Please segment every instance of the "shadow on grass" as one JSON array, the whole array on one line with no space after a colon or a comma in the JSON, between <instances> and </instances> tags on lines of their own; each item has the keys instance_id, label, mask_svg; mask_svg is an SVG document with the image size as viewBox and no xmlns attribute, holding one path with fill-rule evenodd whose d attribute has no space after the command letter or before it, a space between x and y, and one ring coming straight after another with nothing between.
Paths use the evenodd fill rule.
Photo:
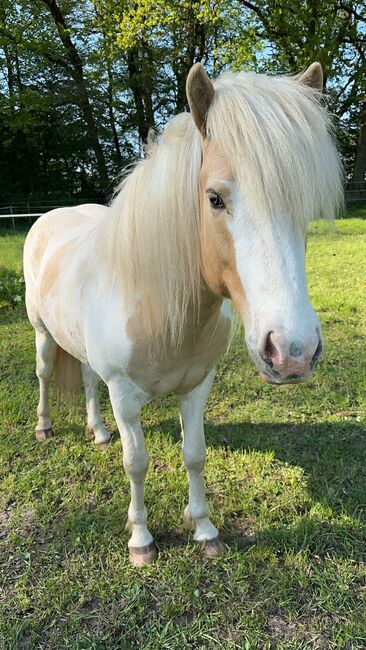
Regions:
<instances>
[{"instance_id":1,"label":"shadow on grass","mask_svg":"<svg viewBox=\"0 0 366 650\"><path fill-rule=\"evenodd\" d=\"M366 199L359 199L361 200L347 201L347 208L346 212L343 216L343 218L355 218L366 219Z\"/></svg>"},{"instance_id":2,"label":"shadow on grass","mask_svg":"<svg viewBox=\"0 0 366 650\"><path fill-rule=\"evenodd\" d=\"M224 524L221 528L220 536L231 551L245 554L252 546L265 553L269 551L279 557L289 553L295 555L304 552L318 559L333 558L351 559L355 561L364 561L366 557L366 526L352 521L343 523L326 521L316 516L305 515L296 523L281 524L277 522L257 532L246 530L243 522L238 520L237 513L227 511ZM47 535L41 534L42 540L40 546L38 533L33 536L39 550L46 551L48 544L62 557L70 554L90 551L96 546L108 547L112 538L114 547L118 546L125 549L127 562L128 550L127 543L128 535L124 531L129 495L124 494L122 499L114 499L95 505L92 509L82 508L71 503L63 504L61 508L62 514L47 529ZM161 552L172 550L179 555L189 546L195 554L200 554L202 547L193 545L192 534L185 530L182 522L182 528L167 529L150 525L150 529ZM159 494L152 487L147 510L158 502ZM177 512L177 521L181 514Z\"/></svg>"},{"instance_id":3,"label":"shadow on grass","mask_svg":"<svg viewBox=\"0 0 366 650\"><path fill-rule=\"evenodd\" d=\"M350 420L338 422L293 424L285 423L247 423L221 425L205 424L206 446L214 448L226 448L232 451L241 451L274 452L276 460L289 464L302 467L305 471L309 493L316 500L327 505L336 511L344 508L351 514L366 507L366 430L365 425L357 421ZM159 426L160 431L178 441L180 437L178 421L168 419Z\"/></svg>"},{"instance_id":4,"label":"shadow on grass","mask_svg":"<svg viewBox=\"0 0 366 650\"><path fill-rule=\"evenodd\" d=\"M20 306L13 307L8 304L0 307L0 325L8 326L17 324L23 322L26 316L25 313L25 308L24 303ZM29 327L33 327L30 324L29 322Z\"/></svg>"},{"instance_id":5,"label":"shadow on grass","mask_svg":"<svg viewBox=\"0 0 366 650\"><path fill-rule=\"evenodd\" d=\"M26 235L35 221L36 219L29 220L25 220L21 223L17 221L15 229L12 224L11 218L7 220L3 220L3 222L0 226L0 237L18 236L22 234Z\"/></svg>"},{"instance_id":6,"label":"shadow on grass","mask_svg":"<svg viewBox=\"0 0 366 650\"><path fill-rule=\"evenodd\" d=\"M253 521L243 513L223 505L224 521L221 530L223 540L234 552L245 553L252 547L272 552L279 557L287 553L297 554L303 551L321 559L329 557L366 560L366 527L358 516L365 505L365 483L366 441L363 428L359 423L282 425L244 423L239 425L219 426L207 425L207 445L213 448L225 448L232 451L274 451L277 460L304 467L309 495L324 506L332 509L334 518L338 511L350 516L343 518L342 522L304 511L293 521L278 519L267 527L257 531L253 529ZM65 547L71 551L81 547L87 548L99 543L108 544L108 539L116 539L125 549L127 558L127 535L123 533L129 500L129 487L111 489L107 485L100 495L102 499L83 506L61 501L59 505L62 513L51 525L49 543L60 540L60 554ZM160 520L156 528L152 527L152 531L161 550L173 549L177 554L182 553L188 542L192 542L191 535L182 527L174 528ZM152 510L159 503L161 487L157 482L147 481L147 507ZM159 431L177 441L179 437L177 420L166 420ZM181 513L177 510L176 495L166 495L172 502L172 510L176 511L175 521L179 522ZM73 429L75 440L83 436L76 425ZM91 477L86 470L79 480L88 481ZM150 427L149 431L153 436L155 427Z\"/></svg>"},{"instance_id":7,"label":"shadow on grass","mask_svg":"<svg viewBox=\"0 0 366 650\"><path fill-rule=\"evenodd\" d=\"M245 530L245 521L235 512L226 512L223 529L234 531L223 538L227 544L244 550L254 543L267 546L279 553L289 550L296 553L305 548L321 556L331 555L366 559L366 526L360 523L360 516L366 507L365 471L366 463L366 429L360 422L338 422L299 424L245 423L230 425L205 424L207 446L213 448L225 448L231 451L254 451L262 453L273 452L277 460L287 464L302 467L305 472L309 496L326 508L330 508L335 516L340 513L357 518L342 525L337 522L325 521L320 517L304 513L299 524L276 524L257 534L253 542L252 530ZM177 420L167 420L158 429L178 442L180 436ZM170 541L163 534L163 540Z\"/></svg>"},{"instance_id":8,"label":"shadow on grass","mask_svg":"<svg viewBox=\"0 0 366 650\"><path fill-rule=\"evenodd\" d=\"M275 551L277 556L289 551L293 554L297 554L305 550L310 554L319 558L336 557L364 561L366 557L366 526L361 524L357 525L351 522L342 524L335 522L324 521L314 516L302 517L299 525L272 525L257 536L257 543Z\"/></svg>"}]
</instances>

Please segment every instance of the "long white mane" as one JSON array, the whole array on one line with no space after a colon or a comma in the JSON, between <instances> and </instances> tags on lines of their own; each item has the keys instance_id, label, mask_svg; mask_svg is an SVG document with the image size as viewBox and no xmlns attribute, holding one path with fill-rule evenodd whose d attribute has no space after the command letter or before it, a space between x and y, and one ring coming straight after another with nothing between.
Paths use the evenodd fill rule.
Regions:
<instances>
[{"instance_id":1,"label":"long white mane","mask_svg":"<svg viewBox=\"0 0 366 650\"><path fill-rule=\"evenodd\" d=\"M188 312L198 315L202 280L200 256L199 177L201 162L200 136L189 113L185 113L173 118L157 141L149 146L146 158L140 161L121 184L111 205L112 215L105 230L103 251L111 278L119 282L126 304L132 306L141 298L141 316L148 334L178 347L181 342ZM341 203L343 194L340 161L332 138L330 118L319 100L318 93L290 77L270 77L253 73L225 73L214 82L215 95L207 117L207 133L225 153L229 160L240 189L264 218L291 218L303 224L319 216L332 217Z\"/></svg>"},{"instance_id":2,"label":"long white mane","mask_svg":"<svg viewBox=\"0 0 366 650\"><path fill-rule=\"evenodd\" d=\"M106 233L106 254L111 278L117 278L127 305L133 306L137 299L141 299L141 316L148 335L156 342L157 338L164 341L168 341L175 347L181 343L187 312L190 307L198 315L201 285L199 209L199 175L201 160L201 151L198 133L190 115L186 113L173 118L157 141L149 144L146 158L137 163L132 173L123 180L118 193L111 204L112 214Z\"/></svg>"},{"instance_id":3,"label":"long white mane","mask_svg":"<svg viewBox=\"0 0 366 650\"><path fill-rule=\"evenodd\" d=\"M214 83L215 95L207 117L208 136L215 140L231 162L234 173L240 189L245 192L244 198L263 216L286 217L305 224L310 220L322 217L332 219L343 201L342 171L339 157L333 140L331 119L324 106L319 92L299 82L296 77L283 76L275 77L252 73L225 73Z\"/></svg>"}]
</instances>

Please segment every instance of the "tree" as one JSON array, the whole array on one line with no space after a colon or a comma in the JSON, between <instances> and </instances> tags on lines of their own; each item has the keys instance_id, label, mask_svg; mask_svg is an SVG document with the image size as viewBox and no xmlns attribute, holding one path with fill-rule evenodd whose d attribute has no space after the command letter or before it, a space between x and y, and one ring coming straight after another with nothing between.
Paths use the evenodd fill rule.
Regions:
<instances>
[{"instance_id":1,"label":"tree","mask_svg":"<svg viewBox=\"0 0 366 650\"><path fill-rule=\"evenodd\" d=\"M82 61L77 48L74 43L70 35L70 31L60 7L56 0L41 0L49 10L57 30L57 32L64 47L65 53L73 79L76 85L80 107L83 112L88 129L89 138L95 153L101 185L106 189L108 182L108 175L103 151L99 140L98 129L94 117L84 76Z\"/></svg>"},{"instance_id":2,"label":"tree","mask_svg":"<svg viewBox=\"0 0 366 650\"><path fill-rule=\"evenodd\" d=\"M85 130L86 145L91 148L95 156L99 179L95 179L99 190L106 192L108 184L108 172L93 109L89 97L88 85L84 74L82 58L74 42L64 14L56 0L37 0L29 7L29 3L18 4L9 9L9 2L5 9L3 0L2 5L4 10L0 16L0 28L3 50L17 51L21 53L21 60L17 67L27 69L27 82L18 87L18 92L15 103L18 111L24 106L23 94L29 95L31 88L41 90L44 100L42 110L60 114L60 107L69 105L68 113L73 112L71 131L75 131L75 121L80 122L76 114L79 110L83 117L83 123L80 130ZM52 115L48 115L49 120L57 130ZM27 115L22 114L23 122L27 123ZM64 2L65 14L70 10ZM40 102L36 102L38 111ZM29 102L26 110L29 112ZM76 19L69 13L70 18Z\"/></svg>"},{"instance_id":3,"label":"tree","mask_svg":"<svg viewBox=\"0 0 366 650\"><path fill-rule=\"evenodd\" d=\"M0 66L3 75L0 79L0 143L3 196L8 197L10 187L19 196L107 194L110 181L121 167L139 154L151 128L159 130L171 115L186 109L185 83L190 66L200 59L214 76L226 67L275 73L297 73L315 59L321 61L325 74L325 101L338 119L338 134L348 176L358 177L363 154L363 129L357 149L358 129L365 79L366 0L352 3L342 0L217 0L88 0L80 4L70 0L16 0L0 0Z\"/></svg>"},{"instance_id":4,"label":"tree","mask_svg":"<svg viewBox=\"0 0 366 650\"><path fill-rule=\"evenodd\" d=\"M355 162L353 174L351 181L351 189L357 192L366 189L365 185L366 177L366 96L365 96L362 103L362 107L359 124L359 136L357 142Z\"/></svg>"},{"instance_id":5,"label":"tree","mask_svg":"<svg viewBox=\"0 0 366 650\"><path fill-rule=\"evenodd\" d=\"M273 72L295 73L307 67L311 61L317 60L322 64L324 75L324 87L329 110L338 117L338 133L346 166L347 176L351 175L354 162L354 154L357 129L354 114L360 98L365 91L366 68L365 64L366 24L366 1L350 3L339 0L292 0L256 2L249 0L240 0L242 7L248 14L248 19L254 21L259 36L268 42L269 48L268 54L264 61L264 66L268 66L268 57Z\"/></svg>"}]
</instances>

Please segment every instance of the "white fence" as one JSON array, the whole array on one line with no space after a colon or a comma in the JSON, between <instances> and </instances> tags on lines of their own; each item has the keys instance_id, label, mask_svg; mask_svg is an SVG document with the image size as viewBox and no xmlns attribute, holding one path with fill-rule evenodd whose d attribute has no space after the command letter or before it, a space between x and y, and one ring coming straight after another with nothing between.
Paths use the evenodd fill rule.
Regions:
<instances>
[{"instance_id":1,"label":"white fence","mask_svg":"<svg viewBox=\"0 0 366 650\"><path fill-rule=\"evenodd\" d=\"M38 202L31 205L30 201L8 205L10 204L0 204L0 225L2 220L11 220L13 228L16 229L16 220L27 219L31 222L43 214L53 209L61 207L69 207L83 203L95 203L104 204L95 197L91 199L84 199L80 202L70 200L66 200L56 204L46 204L42 202ZM350 181L347 186L345 194L347 202L362 201L366 201L366 182L357 183Z\"/></svg>"},{"instance_id":2,"label":"white fence","mask_svg":"<svg viewBox=\"0 0 366 650\"><path fill-rule=\"evenodd\" d=\"M0 219L10 219L12 220L13 228L15 228L15 219L24 218L22 219L27 218L31 221L32 217L36 217L37 218L43 214L45 213L43 212L39 213L19 214L9 213L11 214L0 214Z\"/></svg>"},{"instance_id":3,"label":"white fence","mask_svg":"<svg viewBox=\"0 0 366 650\"><path fill-rule=\"evenodd\" d=\"M43 214L53 209L63 207L70 207L78 204L77 200L73 202L66 200L57 204L46 204L42 202L36 203L32 205L28 202L10 204L0 204L0 220L11 220L14 229L16 226L16 220L23 219L27 219L31 222ZM83 199L81 203L100 203L99 199L93 198L91 199Z\"/></svg>"}]
</instances>

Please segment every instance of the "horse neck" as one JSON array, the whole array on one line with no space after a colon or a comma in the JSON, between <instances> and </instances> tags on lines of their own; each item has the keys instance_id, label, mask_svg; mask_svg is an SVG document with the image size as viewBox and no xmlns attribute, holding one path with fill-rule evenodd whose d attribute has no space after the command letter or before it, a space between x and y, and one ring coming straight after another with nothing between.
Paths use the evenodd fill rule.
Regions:
<instances>
[{"instance_id":1,"label":"horse neck","mask_svg":"<svg viewBox=\"0 0 366 650\"><path fill-rule=\"evenodd\" d=\"M203 277L202 278L200 289L199 301L197 305L190 304L186 314L185 331L186 335L189 337L193 330L197 334L204 329L208 322L213 319L217 319L223 303L223 297L214 294L209 287Z\"/></svg>"}]
</instances>

